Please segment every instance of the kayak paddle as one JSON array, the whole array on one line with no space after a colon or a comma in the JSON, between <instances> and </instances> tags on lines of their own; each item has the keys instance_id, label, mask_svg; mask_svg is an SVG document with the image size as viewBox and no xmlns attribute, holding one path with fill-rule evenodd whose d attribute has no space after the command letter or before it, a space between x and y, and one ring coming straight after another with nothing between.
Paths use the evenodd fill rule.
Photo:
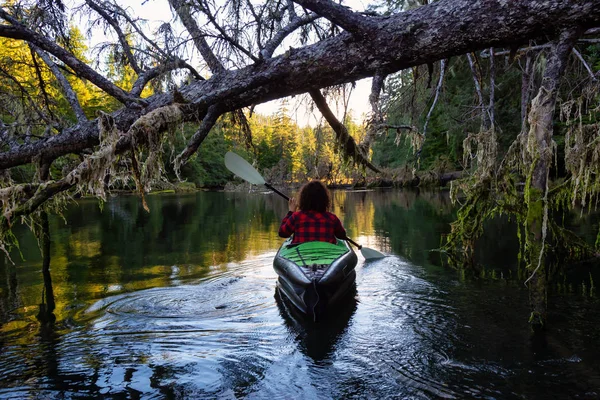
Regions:
<instances>
[{"instance_id":1,"label":"kayak paddle","mask_svg":"<svg viewBox=\"0 0 600 400\"><path fill-rule=\"evenodd\" d=\"M233 173L244 180L252 184L259 185L263 185L276 193L288 201L289 197L284 194L265 181L258 171L249 163L243 158L234 152L228 151L225 156L225 167ZM365 260L370 260L387 257L384 254L372 249L364 247L347 237L343 239L348 241L359 249Z\"/></svg>"}]
</instances>

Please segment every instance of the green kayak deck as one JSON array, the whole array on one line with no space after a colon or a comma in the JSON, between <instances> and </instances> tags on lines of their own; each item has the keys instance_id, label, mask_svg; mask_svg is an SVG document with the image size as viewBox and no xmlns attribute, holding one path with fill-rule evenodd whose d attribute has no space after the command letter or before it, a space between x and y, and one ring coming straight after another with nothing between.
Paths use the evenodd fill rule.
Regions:
<instances>
[{"instance_id":1,"label":"green kayak deck","mask_svg":"<svg viewBox=\"0 0 600 400\"><path fill-rule=\"evenodd\" d=\"M325 242L316 241L297 244L291 244L282 247L279 253L279 256L291 261L296 264L301 266L317 264L318 265L328 265L332 263L341 256L348 253L349 249L342 240L338 240L336 244Z\"/></svg>"}]
</instances>

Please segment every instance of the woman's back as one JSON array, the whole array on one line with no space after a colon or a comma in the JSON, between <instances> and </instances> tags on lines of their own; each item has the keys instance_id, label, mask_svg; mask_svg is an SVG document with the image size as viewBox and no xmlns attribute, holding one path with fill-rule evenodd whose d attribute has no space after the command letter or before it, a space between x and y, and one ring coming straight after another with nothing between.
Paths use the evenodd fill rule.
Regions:
<instances>
[{"instance_id":1,"label":"woman's back","mask_svg":"<svg viewBox=\"0 0 600 400\"><path fill-rule=\"evenodd\" d=\"M336 237L342 239L346 239L346 232L337 216L335 214L328 212L331 203L329 193L327 189L323 183L317 180L313 180L303 186L300 192L300 199L299 203L293 198L289 198L289 211L282 221L279 231L279 236L286 238L295 235L291 243L299 243L313 241L321 241L333 243L337 242Z\"/></svg>"},{"instance_id":2,"label":"woman's back","mask_svg":"<svg viewBox=\"0 0 600 400\"><path fill-rule=\"evenodd\" d=\"M301 243L311 241L321 241L333 243L337 243L337 238L346 238L346 233L339 219L333 214L329 212L307 211L298 211L294 212L289 212L283 220L279 230L280 237L288 237L294 235L292 243Z\"/></svg>"}]
</instances>

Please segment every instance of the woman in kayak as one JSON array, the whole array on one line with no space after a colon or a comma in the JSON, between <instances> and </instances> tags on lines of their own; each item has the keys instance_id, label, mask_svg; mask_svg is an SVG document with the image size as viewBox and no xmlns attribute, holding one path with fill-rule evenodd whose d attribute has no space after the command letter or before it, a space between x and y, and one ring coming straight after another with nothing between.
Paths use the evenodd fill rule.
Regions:
<instances>
[{"instance_id":1,"label":"woman in kayak","mask_svg":"<svg viewBox=\"0 0 600 400\"><path fill-rule=\"evenodd\" d=\"M278 232L280 237L287 238L294 234L292 243L300 243L312 241L321 241L333 243L337 243L337 238L346 239L347 234L338 217L334 214L328 211L331 204L329 192L323 183L317 180L313 180L302 187L300 191L299 202L294 198L289 198L289 210L282 222Z\"/></svg>"}]
</instances>

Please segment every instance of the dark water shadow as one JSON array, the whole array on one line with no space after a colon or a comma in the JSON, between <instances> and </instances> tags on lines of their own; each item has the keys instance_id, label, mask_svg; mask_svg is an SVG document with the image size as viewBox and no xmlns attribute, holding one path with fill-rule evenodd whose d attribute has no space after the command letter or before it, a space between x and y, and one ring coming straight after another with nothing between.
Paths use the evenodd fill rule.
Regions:
<instances>
[{"instance_id":1,"label":"dark water shadow","mask_svg":"<svg viewBox=\"0 0 600 400\"><path fill-rule=\"evenodd\" d=\"M310 317L303 314L293 306L278 287L275 289L275 300L285 324L291 335L295 337L299 345L300 351L315 362L319 363L325 361L330 360L335 351L340 339L348 327L349 323L357 308L356 289L355 283L342 301L340 305L325 315L322 321L314 322Z\"/></svg>"}]
</instances>

